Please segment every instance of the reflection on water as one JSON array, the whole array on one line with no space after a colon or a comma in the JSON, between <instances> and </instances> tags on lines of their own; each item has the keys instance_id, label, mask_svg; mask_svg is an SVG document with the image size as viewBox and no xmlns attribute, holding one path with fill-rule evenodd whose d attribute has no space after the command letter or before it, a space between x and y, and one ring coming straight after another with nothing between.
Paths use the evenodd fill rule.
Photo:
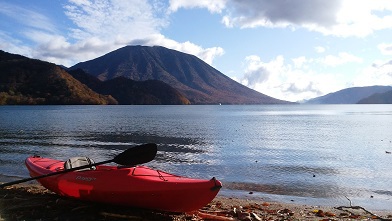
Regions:
<instances>
[{"instance_id":1,"label":"reflection on water","mask_svg":"<svg viewBox=\"0 0 392 221\"><path fill-rule=\"evenodd\" d=\"M168 137L164 137L156 135L132 133L133 134L113 134L91 133L83 133L71 136L67 135L41 134L35 133L30 135L26 133L21 133L14 135L2 133L0 143L1 148L0 153L3 159L0 159L0 165L17 163L27 155L34 155L58 157L61 159L66 159L75 156L75 154L84 155L89 155L97 160L105 160L120 152L125 150L135 145L146 143L156 143L159 147L159 151L155 160L159 162L184 163L195 163L198 159L193 159L193 155L206 152L206 149L199 149L200 146L203 146L202 142L192 138Z\"/></svg>"},{"instance_id":2,"label":"reflection on water","mask_svg":"<svg viewBox=\"0 0 392 221\"><path fill-rule=\"evenodd\" d=\"M37 155L65 160L75 156L88 156L97 162L110 159L131 146L146 143L158 143L158 153L156 159L146 165L173 173L194 177L207 178L214 176L223 181L224 187L223 193L239 191L244 195L251 191L262 196L269 195L274 199L303 201L308 204L312 198L316 204L324 200L328 204L342 203L348 197L358 204L377 209L392 208L392 196L391 191L392 175L391 156L384 151L392 151L392 130L390 130L392 110L392 105L364 105L260 106L251 106L0 106L0 180L5 181L28 176L27 170L21 166L28 155Z\"/></svg>"},{"instance_id":3,"label":"reflection on water","mask_svg":"<svg viewBox=\"0 0 392 221\"><path fill-rule=\"evenodd\" d=\"M270 194L286 195L304 197L320 198L324 198L335 197L335 193L336 191L348 193L350 192L350 189L343 188L339 190L335 188L341 188L331 184L311 185L300 182L293 182L289 184L285 185L269 184L245 183L231 182L233 183L228 183L224 186L228 189L250 191L248 190L259 192Z\"/></svg>"}]
</instances>

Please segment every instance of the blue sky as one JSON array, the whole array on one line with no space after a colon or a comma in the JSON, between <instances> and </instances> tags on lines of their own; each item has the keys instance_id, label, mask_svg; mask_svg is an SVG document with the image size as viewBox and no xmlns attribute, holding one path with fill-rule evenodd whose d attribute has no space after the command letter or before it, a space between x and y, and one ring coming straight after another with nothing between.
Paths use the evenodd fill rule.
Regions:
<instances>
[{"instance_id":1,"label":"blue sky","mask_svg":"<svg viewBox=\"0 0 392 221\"><path fill-rule=\"evenodd\" d=\"M158 45L195 55L234 80L267 95L284 100L297 101L319 96L348 87L379 85L392 85L392 1L388 0L225 0L29 0L0 0L0 49L5 51L69 66L79 62L92 59L126 45Z\"/></svg>"}]
</instances>

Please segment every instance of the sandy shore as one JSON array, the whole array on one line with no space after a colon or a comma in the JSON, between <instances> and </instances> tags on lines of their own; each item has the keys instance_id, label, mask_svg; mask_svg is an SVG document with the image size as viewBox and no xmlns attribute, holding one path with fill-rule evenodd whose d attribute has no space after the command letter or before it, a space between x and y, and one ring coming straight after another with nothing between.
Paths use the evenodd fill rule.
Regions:
<instances>
[{"instance_id":1,"label":"sandy shore","mask_svg":"<svg viewBox=\"0 0 392 221\"><path fill-rule=\"evenodd\" d=\"M366 208L362 208L358 207L350 208L317 207L313 206L267 202L260 200L240 198L232 198L219 196L199 211L183 214L147 210L145 209L131 208L86 202L60 197L37 184L30 184L28 185L17 185L0 189L0 221L3 220L175 220L179 221L186 220L293 220L366 220L370 219L381 220L392 220L392 210L379 212L373 211L366 211Z\"/></svg>"}]
</instances>

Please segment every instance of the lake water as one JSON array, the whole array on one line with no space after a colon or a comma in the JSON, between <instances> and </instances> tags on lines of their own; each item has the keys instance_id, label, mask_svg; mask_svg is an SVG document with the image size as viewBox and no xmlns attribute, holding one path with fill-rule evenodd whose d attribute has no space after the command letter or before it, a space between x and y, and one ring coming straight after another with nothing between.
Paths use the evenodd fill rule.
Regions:
<instances>
[{"instance_id":1,"label":"lake water","mask_svg":"<svg viewBox=\"0 0 392 221\"><path fill-rule=\"evenodd\" d=\"M8 181L29 176L23 162L29 155L37 155L65 160L74 156L89 156L97 162L109 159L133 145L152 142L157 143L159 149L156 159L146 165L180 175L202 178L216 177L225 184L220 194L260 198L271 200L315 205L348 206L350 198L353 205L363 206L368 209L392 209L392 153L392 121L392 105L274 105L270 106L248 105L218 106L0 106L0 181Z\"/></svg>"}]
</instances>

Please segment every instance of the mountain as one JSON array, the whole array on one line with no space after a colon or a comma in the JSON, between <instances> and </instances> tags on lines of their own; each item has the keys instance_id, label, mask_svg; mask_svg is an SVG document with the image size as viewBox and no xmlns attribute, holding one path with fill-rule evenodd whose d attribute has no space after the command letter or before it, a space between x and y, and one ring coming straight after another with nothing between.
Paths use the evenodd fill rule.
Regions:
<instances>
[{"instance_id":1,"label":"mountain","mask_svg":"<svg viewBox=\"0 0 392 221\"><path fill-rule=\"evenodd\" d=\"M345 89L319 97L311 99L304 103L309 104L354 104L358 103L361 99L365 98L377 93L383 93L387 91L392 90L392 86L370 86L366 87L357 87L349 88Z\"/></svg>"},{"instance_id":2,"label":"mountain","mask_svg":"<svg viewBox=\"0 0 392 221\"><path fill-rule=\"evenodd\" d=\"M116 100L110 96L104 96L97 93L78 81L61 68L54 64L38 60L32 59L19 55L11 54L0 50L0 104L117 104Z\"/></svg>"},{"instance_id":3,"label":"mountain","mask_svg":"<svg viewBox=\"0 0 392 221\"><path fill-rule=\"evenodd\" d=\"M112 96L121 104L131 105L150 104L156 104L175 105L190 104L189 100L182 95L181 93L164 82L156 80L138 81L134 81L124 77L118 77L104 82L89 74L80 69L68 71L71 75L98 93Z\"/></svg>"},{"instance_id":4,"label":"mountain","mask_svg":"<svg viewBox=\"0 0 392 221\"><path fill-rule=\"evenodd\" d=\"M128 78L135 81L156 80L162 81L178 90L188 98L192 104L215 104L219 103L226 104L285 104L289 102L276 99L260 93L246 87L233 80L207 64L195 56L158 46L151 47L145 46L126 46L95 59L77 64L69 69L72 70L79 68L103 81L110 80L120 76Z\"/></svg>"},{"instance_id":5,"label":"mountain","mask_svg":"<svg viewBox=\"0 0 392 221\"><path fill-rule=\"evenodd\" d=\"M376 93L366 98L362 99L357 103L360 104L392 104L392 90L382 93Z\"/></svg>"},{"instance_id":6,"label":"mountain","mask_svg":"<svg viewBox=\"0 0 392 221\"><path fill-rule=\"evenodd\" d=\"M124 77L118 77L111 80L106 81L99 87L97 91L103 94L110 94L118 100L120 104L155 104L159 105L162 104L171 105L190 104L190 101L186 98L179 92L167 84L161 81L155 80L139 81L135 81L128 79Z\"/></svg>"}]
</instances>

